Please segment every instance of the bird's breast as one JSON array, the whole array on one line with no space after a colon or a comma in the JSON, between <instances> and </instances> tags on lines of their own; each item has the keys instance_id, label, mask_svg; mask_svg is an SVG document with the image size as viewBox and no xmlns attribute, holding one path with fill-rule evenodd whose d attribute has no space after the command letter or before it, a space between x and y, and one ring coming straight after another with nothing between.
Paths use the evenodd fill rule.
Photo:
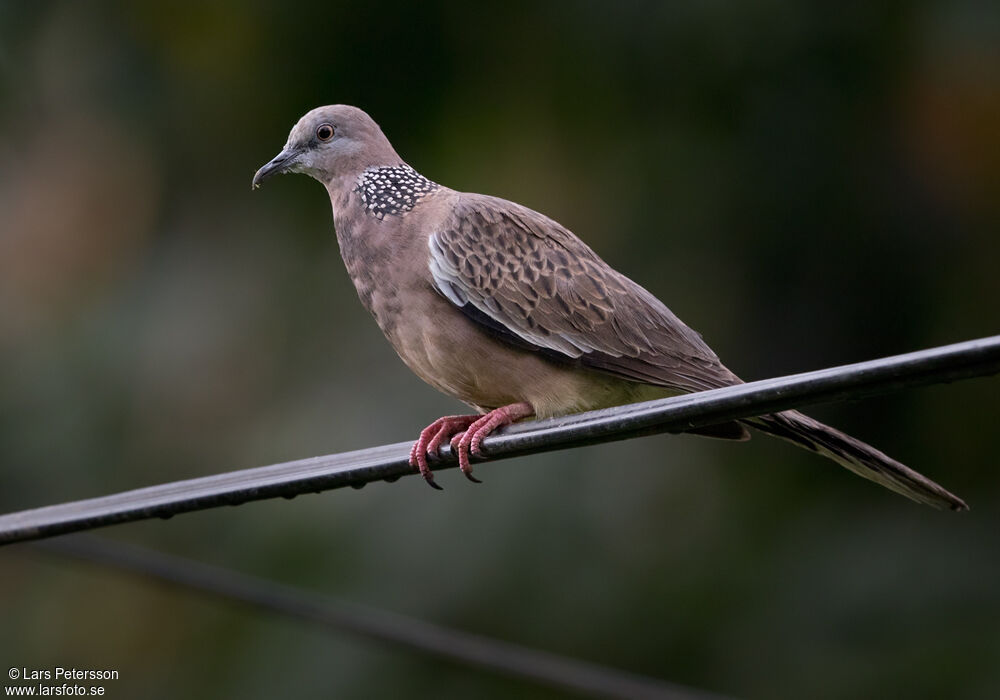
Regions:
<instances>
[{"instance_id":1,"label":"bird's breast","mask_svg":"<svg viewBox=\"0 0 1000 700\"><path fill-rule=\"evenodd\" d=\"M345 266L363 304L393 344L397 344L397 328L409 312L410 299L429 292L427 288L428 268L427 232L435 223L429 209L423 202L403 211L373 215L362 193L352 189L339 198L333 198L335 225L339 247Z\"/></svg>"},{"instance_id":2,"label":"bird's breast","mask_svg":"<svg viewBox=\"0 0 1000 700\"><path fill-rule=\"evenodd\" d=\"M523 401L530 403L538 416L555 415L606 406L631 400L640 385L581 369L559 366L532 352L499 341L436 290L430 272L428 238L440 224L432 202L442 195L433 195L407 212L376 217L371 215L356 191L334 202L335 227L342 257L360 298L403 361L419 377L442 392L474 406L489 409Z\"/></svg>"}]
</instances>

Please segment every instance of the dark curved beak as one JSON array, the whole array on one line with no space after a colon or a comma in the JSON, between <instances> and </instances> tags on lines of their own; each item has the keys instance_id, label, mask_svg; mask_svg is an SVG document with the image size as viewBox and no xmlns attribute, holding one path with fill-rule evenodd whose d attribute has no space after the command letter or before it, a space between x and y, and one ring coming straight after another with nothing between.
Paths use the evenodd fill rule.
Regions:
<instances>
[{"instance_id":1,"label":"dark curved beak","mask_svg":"<svg viewBox=\"0 0 1000 700\"><path fill-rule=\"evenodd\" d=\"M269 162L260 168L255 174L252 181L252 189L256 189L264 179L276 174L280 174L286 172L300 154L300 150L295 148L286 148Z\"/></svg>"}]
</instances>

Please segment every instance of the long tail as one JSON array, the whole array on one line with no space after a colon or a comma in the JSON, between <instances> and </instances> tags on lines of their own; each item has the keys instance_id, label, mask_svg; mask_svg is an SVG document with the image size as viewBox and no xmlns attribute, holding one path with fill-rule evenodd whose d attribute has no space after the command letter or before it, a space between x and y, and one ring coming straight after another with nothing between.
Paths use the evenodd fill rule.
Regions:
<instances>
[{"instance_id":1,"label":"long tail","mask_svg":"<svg viewBox=\"0 0 1000 700\"><path fill-rule=\"evenodd\" d=\"M848 435L794 410L741 421L747 425L769 434L789 441L827 457L865 478L871 480L913 500L937 508L949 508L956 511L968 510L968 506L963 500L917 472L894 460L878 450Z\"/></svg>"}]
</instances>

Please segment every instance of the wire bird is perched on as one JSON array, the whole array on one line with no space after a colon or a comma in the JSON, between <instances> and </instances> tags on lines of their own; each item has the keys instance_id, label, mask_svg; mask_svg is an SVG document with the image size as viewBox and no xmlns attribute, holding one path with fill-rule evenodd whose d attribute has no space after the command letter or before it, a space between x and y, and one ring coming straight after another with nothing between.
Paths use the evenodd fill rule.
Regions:
<instances>
[{"instance_id":1,"label":"wire bird is perched on","mask_svg":"<svg viewBox=\"0 0 1000 700\"><path fill-rule=\"evenodd\" d=\"M423 430L414 446L409 460L434 487L428 461L449 440L463 472L471 479L470 453L477 456L482 439L500 426L525 418L553 416L742 383L697 335L647 290L611 268L575 235L551 219L518 204L490 196L458 192L428 180L403 161L368 114L352 106L338 105L314 108L295 124L282 151L254 175L253 186L275 173L304 172L322 183L329 192L340 251L361 299L404 362L427 383L475 408L480 414L442 417ZM919 502L959 510L968 508L960 498L867 444L792 410L741 421L694 429L689 432L726 439L746 440L749 426L824 455L860 475Z\"/></svg>"}]
</instances>

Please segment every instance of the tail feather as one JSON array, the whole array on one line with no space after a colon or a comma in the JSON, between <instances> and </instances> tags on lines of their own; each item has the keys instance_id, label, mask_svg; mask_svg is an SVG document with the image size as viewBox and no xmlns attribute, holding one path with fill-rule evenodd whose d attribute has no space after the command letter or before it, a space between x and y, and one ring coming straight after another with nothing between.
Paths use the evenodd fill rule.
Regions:
<instances>
[{"instance_id":1,"label":"tail feather","mask_svg":"<svg viewBox=\"0 0 1000 700\"><path fill-rule=\"evenodd\" d=\"M964 501L934 482L859 440L795 411L788 411L745 420L745 424L771 435L784 439L825 456L859 475L913 500L937 508L948 508L958 511L969 509Z\"/></svg>"}]
</instances>

